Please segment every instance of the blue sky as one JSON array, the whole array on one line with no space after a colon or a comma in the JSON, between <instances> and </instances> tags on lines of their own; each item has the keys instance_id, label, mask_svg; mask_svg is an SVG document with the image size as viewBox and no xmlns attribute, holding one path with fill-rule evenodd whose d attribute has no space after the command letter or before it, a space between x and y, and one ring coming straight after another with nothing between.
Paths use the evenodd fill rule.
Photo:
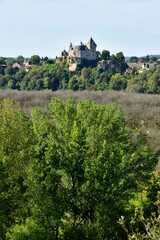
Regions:
<instances>
[{"instance_id":1,"label":"blue sky","mask_svg":"<svg viewBox=\"0 0 160 240\"><path fill-rule=\"evenodd\" d=\"M121 50L125 56L143 56L149 54L160 54L160 0L75 0L0 0L0 56L10 56L14 57L21 55L28 57L35 54L51 57L59 56L63 49L68 50L70 42L75 45L81 42L86 43L89 39L91 35L97 44L97 50L101 51L106 49L115 54Z\"/></svg>"}]
</instances>

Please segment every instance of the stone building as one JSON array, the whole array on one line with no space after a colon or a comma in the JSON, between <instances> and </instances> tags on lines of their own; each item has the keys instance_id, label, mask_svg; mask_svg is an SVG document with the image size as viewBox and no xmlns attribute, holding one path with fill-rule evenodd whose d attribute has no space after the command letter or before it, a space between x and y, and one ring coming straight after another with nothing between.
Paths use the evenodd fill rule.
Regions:
<instances>
[{"instance_id":1,"label":"stone building","mask_svg":"<svg viewBox=\"0 0 160 240\"><path fill-rule=\"evenodd\" d=\"M155 69L156 67L156 65L155 64L143 63L141 68L140 68L138 72L141 73L146 70Z\"/></svg>"},{"instance_id":2,"label":"stone building","mask_svg":"<svg viewBox=\"0 0 160 240\"><path fill-rule=\"evenodd\" d=\"M66 59L68 59L68 52L67 54L66 50L64 50L61 52L61 56L57 58L56 56L56 63L59 63L65 60Z\"/></svg>"},{"instance_id":3,"label":"stone building","mask_svg":"<svg viewBox=\"0 0 160 240\"><path fill-rule=\"evenodd\" d=\"M21 67L21 65L20 64L16 62L16 64L15 62L12 66L13 68L17 68L20 69Z\"/></svg>"},{"instance_id":4,"label":"stone building","mask_svg":"<svg viewBox=\"0 0 160 240\"><path fill-rule=\"evenodd\" d=\"M69 70L71 71L75 71L77 67L77 65L83 64L84 62L85 61L92 62L96 61L96 49L97 45L96 44L92 38L91 37L87 44L83 44L82 42L78 45L74 46L73 47L72 42L69 47L68 58L67 58L69 65Z\"/></svg>"},{"instance_id":5,"label":"stone building","mask_svg":"<svg viewBox=\"0 0 160 240\"><path fill-rule=\"evenodd\" d=\"M97 59L96 54L96 49L97 45L96 44L92 38L91 37L87 44L83 44L82 42L78 45L72 45L72 42L69 47L69 51L67 52L64 50L59 58L56 58L56 62L59 63L66 59L68 63L69 67L69 71L75 71L78 65L85 64L83 63L88 63L88 65L91 65L96 62Z\"/></svg>"},{"instance_id":6,"label":"stone building","mask_svg":"<svg viewBox=\"0 0 160 240\"><path fill-rule=\"evenodd\" d=\"M29 59L25 59L23 63L23 69L27 72L29 72L32 68L34 66L29 64Z\"/></svg>"},{"instance_id":7,"label":"stone building","mask_svg":"<svg viewBox=\"0 0 160 240\"><path fill-rule=\"evenodd\" d=\"M6 67L7 69L7 65L3 64L2 66L0 63L0 74L4 74L3 75L5 74L4 70L5 70Z\"/></svg>"}]
</instances>

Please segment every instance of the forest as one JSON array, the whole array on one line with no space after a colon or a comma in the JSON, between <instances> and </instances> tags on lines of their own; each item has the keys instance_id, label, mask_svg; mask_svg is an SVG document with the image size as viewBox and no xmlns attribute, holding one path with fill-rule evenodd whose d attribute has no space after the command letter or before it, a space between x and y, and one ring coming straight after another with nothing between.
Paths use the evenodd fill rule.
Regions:
<instances>
[{"instance_id":1,"label":"forest","mask_svg":"<svg viewBox=\"0 0 160 240\"><path fill-rule=\"evenodd\" d=\"M0 239L5 240L78 240L102 240L153 239L159 239L160 235L160 197L159 193L160 185L160 177L156 168L160 151L151 151L147 144L146 136L139 128L135 129L127 124L124 111L113 104L106 105L83 99L76 102L72 97L62 101L59 97L55 97L43 108L34 107L29 115L25 114L19 103L6 98L0 101L0 221ZM160 120L157 118L156 126L160 129Z\"/></svg>"},{"instance_id":2,"label":"forest","mask_svg":"<svg viewBox=\"0 0 160 240\"><path fill-rule=\"evenodd\" d=\"M160 70L158 58L146 56L142 58L132 57L130 59L130 63L136 63L140 61L142 66L142 61L146 63L152 63L156 67L140 72L137 68L133 67L129 72L129 62L125 62L125 58L122 52L110 55L109 51L103 49L102 53L97 52L97 66L89 66L86 64L77 67L76 72L70 72L68 68L68 63L65 59L58 63L54 60L48 59L47 57L40 59L39 55L33 55L30 59L31 69L26 72L23 66L24 57L19 56L15 59L11 58L5 59L0 57L0 89L34 90L46 90L50 89L53 91L70 89L74 91L91 90L103 91L106 90L114 90L132 92L138 93L159 94L160 92ZM21 64L21 68L13 67L14 62ZM106 64L104 68L100 67L103 60ZM43 66L41 66L40 62L43 62Z\"/></svg>"}]
</instances>

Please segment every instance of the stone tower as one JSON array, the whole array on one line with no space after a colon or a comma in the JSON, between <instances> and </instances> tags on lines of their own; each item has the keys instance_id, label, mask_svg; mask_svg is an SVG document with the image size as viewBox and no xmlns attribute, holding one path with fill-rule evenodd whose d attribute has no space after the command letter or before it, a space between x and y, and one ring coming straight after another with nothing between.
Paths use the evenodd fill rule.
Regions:
<instances>
[{"instance_id":1,"label":"stone tower","mask_svg":"<svg viewBox=\"0 0 160 240\"><path fill-rule=\"evenodd\" d=\"M96 50L97 45L96 44L92 38L90 38L90 39L86 45L88 48L89 49L93 51L97 51Z\"/></svg>"}]
</instances>

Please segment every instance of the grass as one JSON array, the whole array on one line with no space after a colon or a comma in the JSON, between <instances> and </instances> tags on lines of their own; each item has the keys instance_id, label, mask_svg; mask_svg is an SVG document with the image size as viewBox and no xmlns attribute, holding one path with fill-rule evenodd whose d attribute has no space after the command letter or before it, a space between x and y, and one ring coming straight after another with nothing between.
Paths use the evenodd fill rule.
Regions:
<instances>
[{"instance_id":1,"label":"grass","mask_svg":"<svg viewBox=\"0 0 160 240\"><path fill-rule=\"evenodd\" d=\"M124 111L126 120L130 126L133 126L138 128L147 134L149 148L153 151L160 149L160 128L156 124L157 119L159 118L160 110L160 95L154 95L140 94L107 90L109 91L80 91L74 92L70 90L51 92L53 91L28 91L6 90L0 90L0 100L3 100L5 98L9 98L12 100L19 102L23 109L29 115L33 107L44 108L44 106L50 102L53 97L58 97L64 100L68 100L68 97L73 97L77 103L80 99L89 99L94 101L99 104L99 103L103 103L105 105L112 104L114 103Z\"/></svg>"}]
</instances>

